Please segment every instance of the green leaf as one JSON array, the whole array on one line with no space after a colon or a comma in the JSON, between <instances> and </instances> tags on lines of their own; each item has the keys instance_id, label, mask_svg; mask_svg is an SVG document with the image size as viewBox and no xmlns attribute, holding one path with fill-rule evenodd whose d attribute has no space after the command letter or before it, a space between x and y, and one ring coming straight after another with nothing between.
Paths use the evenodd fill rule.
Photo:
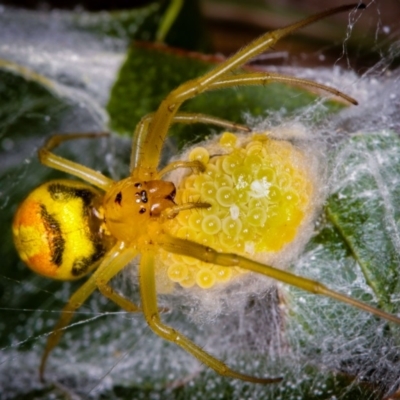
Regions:
<instances>
[{"instance_id":1,"label":"green leaf","mask_svg":"<svg viewBox=\"0 0 400 400\"><path fill-rule=\"evenodd\" d=\"M328 220L319 222L320 232L308 245L306 251L296 265L296 272L326 284L332 289L380 308L390 313L398 312L399 272L399 255L397 238L399 229L399 207L396 200L399 194L400 150L400 140L394 132L383 131L378 133L362 133L343 140L331 156L330 183L332 190L327 202L326 212ZM398 378L389 371L398 371L398 356L399 331L396 326L374 318L349 306L327 299L322 299L293 288L288 288L290 304L293 314L288 323L296 338L302 338L300 344L306 358L322 365L329 370L335 370L349 376L363 376L366 382L381 382L382 393L393 390L393 382ZM306 337L313 344L310 348L302 342Z\"/></svg>"},{"instance_id":2,"label":"green leaf","mask_svg":"<svg viewBox=\"0 0 400 400\"><path fill-rule=\"evenodd\" d=\"M334 193L330 196L327 209L329 217L338 229L358 262L368 283L372 290L380 307L391 313L398 311L399 307L397 297L400 290L399 272L400 258L399 248L400 242L399 224L400 220L400 207L397 200L400 194L399 178L400 174L400 141L398 135L391 132L380 132L372 134L360 134L354 136L340 148L336 157L336 167L334 171Z\"/></svg>"},{"instance_id":3,"label":"green leaf","mask_svg":"<svg viewBox=\"0 0 400 400\"><path fill-rule=\"evenodd\" d=\"M352 307L336 301L307 293L295 288L287 287L288 300L291 312L287 322L291 340L291 348L295 349L312 365L331 371L335 371L342 377L354 378L361 377L356 386L361 390L369 388L374 394L371 398L381 398L384 393L390 393L396 385L397 375L391 372L398 371L398 344L399 338L397 326L380 319ZM338 229L329 222L321 223L318 235L308 244L305 252L295 266L295 272L326 284L329 288L375 306L379 306L366 280L361 268ZM365 398L361 395L355 398Z\"/></svg>"}]
</instances>

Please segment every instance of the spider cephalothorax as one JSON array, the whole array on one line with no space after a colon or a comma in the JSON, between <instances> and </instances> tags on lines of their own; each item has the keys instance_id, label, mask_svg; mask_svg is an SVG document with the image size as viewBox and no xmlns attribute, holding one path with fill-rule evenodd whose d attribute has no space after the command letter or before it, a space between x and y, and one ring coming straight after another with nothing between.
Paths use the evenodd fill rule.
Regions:
<instances>
[{"instance_id":1,"label":"spider cephalothorax","mask_svg":"<svg viewBox=\"0 0 400 400\"><path fill-rule=\"evenodd\" d=\"M170 182L158 180L148 181L138 181L130 177L116 183L105 195L103 204L105 221L107 227L112 236L120 240L132 243L148 228L148 224L154 221L155 218L159 218L163 212L175 206L174 199L176 191L174 184Z\"/></svg>"}]
</instances>

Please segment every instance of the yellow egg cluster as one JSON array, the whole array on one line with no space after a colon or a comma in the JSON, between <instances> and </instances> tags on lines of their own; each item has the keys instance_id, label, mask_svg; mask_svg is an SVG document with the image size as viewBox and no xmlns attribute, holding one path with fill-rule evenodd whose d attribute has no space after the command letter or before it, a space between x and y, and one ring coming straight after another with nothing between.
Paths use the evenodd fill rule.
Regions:
<instances>
[{"instance_id":1,"label":"yellow egg cluster","mask_svg":"<svg viewBox=\"0 0 400 400\"><path fill-rule=\"evenodd\" d=\"M305 156L301 151L289 142L270 138L265 134L256 134L245 139L239 139L231 133L226 132L220 137L218 145L209 148L197 147L189 153L189 160L200 160L207 166L204 173L192 173L183 178L178 187L176 203L181 204L189 202L206 202L212 206L208 209L197 209L181 212L170 224L168 228L172 235L201 243L223 252L232 252L250 257L260 253L276 253L294 239L312 200L313 188ZM165 257L168 278L184 287L190 287L196 284L205 289L213 287L217 282L226 282L243 271L238 268L230 268L211 265L192 258L170 254Z\"/></svg>"}]
</instances>

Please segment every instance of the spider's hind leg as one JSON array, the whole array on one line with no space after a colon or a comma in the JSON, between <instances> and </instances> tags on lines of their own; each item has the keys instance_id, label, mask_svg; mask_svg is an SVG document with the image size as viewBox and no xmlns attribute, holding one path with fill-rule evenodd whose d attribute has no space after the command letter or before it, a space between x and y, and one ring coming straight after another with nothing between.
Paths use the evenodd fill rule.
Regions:
<instances>
[{"instance_id":1,"label":"spider's hind leg","mask_svg":"<svg viewBox=\"0 0 400 400\"><path fill-rule=\"evenodd\" d=\"M104 259L98 268L80 288L74 292L62 310L61 317L48 337L44 353L42 357L39 371L41 381L44 382L44 373L48 357L53 349L57 346L65 329L71 320L75 312L99 286L103 288L107 283L131 261L137 254L137 249L129 247L127 248L120 247L121 243L117 243ZM140 311L139 307L132 304L130 311Z\"/></svg>"},{"instance_id":2,"label":"spider's hind leg","mask_svg":"<svg viewBox=\"0 0 400 400\"><path fill-rule=\"evenodd\" d=\"M211 248L192 241L170 236L165 234L159 237L159 242L162 248L169 252L181 255L192 257L207 263L228 267L238 267L263 275L270 277L273 279L304 290L311 293L331 298L359 309L389 321L400 324L400 318L395 315L390 314L353 298L330 289L320 282L277 268L270 266L234 253L226 253L217 251Z\"/></svg>"},{"instance_id":3,"label":"spider's hind leg","mask_svg":"<svg viewBox=\"0 0 400 400\"><path fill-rule=\"evenodd\" d=\"M204 350L178 331L167 325L162 322L158 311L156 291L155 272L155 265L154 254L151 250L143 253L141 259L139 273L140 289L143 312L148 324L153 331L161 337L176 344L195 357L201 362L211 368L220 375L245 381L255 383L266 384L280 382L283 378L264 378L251 376L240 373L229 368L225 363L211 355Z\"/></svg>"},{"instance_id":4,"label":"spider's hind leg","mask_svg":"<svg viewBox=\"0 0 400 400\"><path fill-rule=\"evenodd\" d=\"M102 174L92 169L78 163L66 159L53 153L52 150L59 146L61 144L67 141L79 139L90 139L108 136L108 133L84 133L62 134L56 134L49 137L43 146L38 151L39 160L42 164L54 169L73 175L105 191L115 182Z\"/></svg>"}]
</instances>

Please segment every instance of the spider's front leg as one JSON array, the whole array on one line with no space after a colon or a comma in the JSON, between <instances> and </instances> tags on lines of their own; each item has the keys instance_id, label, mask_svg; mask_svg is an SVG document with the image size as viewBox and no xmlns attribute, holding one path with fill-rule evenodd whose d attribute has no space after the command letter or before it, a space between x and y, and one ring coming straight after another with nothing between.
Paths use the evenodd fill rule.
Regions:
<instances>
[{"instance_id":1,"label":"spider's front leg","mask_svg":"<svg viewBox=\"0 0 400 400\"><path fill-rule=\"evenodd\" d=\"M261 378L247 375L234 371L221 361L209 354L178 331L167 325L162 322L158 311L155 278L155 267L154 252L150 250L143 253L141 259L139 273L139 278L142 307L143 312L147 322L153 331L161 337L178 345L198 359L201 362L214 370L221 375L254 383L266 384L279 382L283 378Z\"/></svg>"},{"instance_id":2,"label":"spider's front leg","mask_svg":"<svg viewBox=\"0 0 400 400\"><path fill-rule=\"evenodd\" d=\"M186 101L206 91L238 85L265 84L274 81L284 81L291 84L321 89L339 96L352 103L356 104L355 100L338 91L316 83L292 77L288 77L278 74L266 74L262 77L255 74L241 74L239 78L229 75L256 56L267 50L277 43L282 37L286 36L294 31L326 17L341 12L349 11L353 9L365 9L365 4L357 4L345 5L328 10L304 19L286 27L269 32L261 36L242 49L230 58L199 78L187 81L171 92L162 102L148 126L148 131L143 137L142 145L138 155L138 165L151 173L157 169L163 144L169 129L181 105Z\"/></svg>"},{"instance_id":3,"label":"spider's front leg","mask_svg":"<svg viewBox=\"0 0 400 400\"><path fill-rule=\"evenodd\" d=\"M400 318L362 302L330 289L321 283L317 281L288 272L250 259L236 254L219 252L211 248L189 240L178 238L165 234L158 237L158 242L163 249L169 252L190 257L195 258L204 262L225 267L238 267L260 274L301 289L314 294L325 296L349 305L389 321L400 324Z\"/></svg>"},{"instance_id":4,"label":"spider's front leg","mask_svg":"<svg viewBox=\"0 0 400 400\"><path fill-rule=\"evenodd\" d=\"M182 168L186 168L193 169L197 172L204 172L205 170L205 166L201 161L197 160L192 160L194 161L177 161L169 163L165 168L158 172L158 177L161 178L174 170Z\"/></svg>"},{"instance_id":5,"label":"spider's front leg","mask_svg":"<svg viewBox=\"0 0 400 400\"><path fill-rule=\"evenodd\" d=\"M86 133L64 134L57 134L50 136L42 147L38 151L39 159L41 163L49 167L75 176L82 179L103 190L108 190L114 182L114 181L100 173L92 169L59 156L53 153L52 150L64 142L79 139L96 139L96 138L108 136L110 134L101 132L102 133Z\"/></svg>"},{"instance_id":6,"label":"spider's front leg","mask_svg":"<svg viewBox=\"0 0 400 400\"><path fill-rule=\"evenodd\" d=\"M142 166L139 161L142 160L146 153L144 146L149 129L150 124L154 117L155 113L150 113L142 118L137 125L133 136L130 163L130 171L140 171L139 177L142 179L148 179L148 175L144 174L143 175ZM244 125L225 120L217 117L199 113L193 113L179 112L174 117L172 121L173 124L177 123L186 124L206 124L233 130L236 131L251 132L250 128ZM162 176L161 172L157 175ZM151 178L155 179L152 175Z\"/></svg>"}]
</instances>

